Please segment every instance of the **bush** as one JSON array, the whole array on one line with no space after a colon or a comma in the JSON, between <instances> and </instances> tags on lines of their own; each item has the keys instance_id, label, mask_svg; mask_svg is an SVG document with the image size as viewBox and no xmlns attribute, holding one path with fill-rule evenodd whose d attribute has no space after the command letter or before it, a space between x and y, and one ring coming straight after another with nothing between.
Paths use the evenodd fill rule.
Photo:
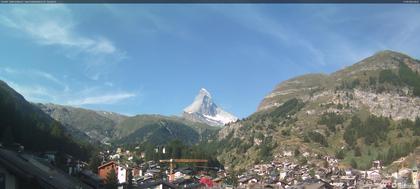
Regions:
<instances>
[{"instance_id":1,"label":"bush","mask_svg":"<svg viewBox=\"0 0 420 189\"><path fill-rule=\"evenodd\" d=\"M409 68L406 64L402 63L400 63L398 73L398 75L396 74L391 70L384 70L380 71L378 79L379 83L388 83L392 85L399 86L402 84L412 87L414 96L420 96L420 76L415 72ZM375 82L373 78L369 78L369 82L372 86ZM385 88L382 86L376 90L379 92L383 92Z\"/></svg>"},{"instance_id":2,"label":"bush","mask_svg":"<svg viewBox=\"0 0 420 189\"><path fill-rule=\"evenodd\" d=\"M345 151L342 149L338 150L335 152L335 157L339 159L344 159L345 155Z\"/></svg>"},{"instance_id":3,"label":"bush","mask_svg":"<svg viewBox=\"0 0 420 189\"><path fill-rule=\"evenodd\" d=\"M282 130L281 133L283 136L290 136L291 132L291 130L289 129L284 129L286 130Z\"/></svg>"},{"instance_id":4,"label":"bush","mask_svg":"<svg viewBox=\"0 0 420 189\"><path fill-rule=\"evenodd\" d=\"M354 151L354 155L357 156L361 156L361 150L359 146L356 146L355 150Z\"/></svg>"},{"instance_id":5,"label":"bush","mask_svg":"<svg viewBox=\"0 0 420 189\"><path fill-rule=\"evenodd\" d=\"M335 132L336 130L336 125L341 124L344 122L344 119L342 115L339 115L333 112L329 113L325 113L323 114L318 122L319 124L323 124L326 125L331 132ZM342 106L341 103L340 105Z\"/></svg>"},{"instance_id":6,"label":"bush","mask_svg":"<svg viewBox=\"0 0 420 189\"><path fill-rule=\"evenodd\" d=\"M328 143L325 137L320 133L313 131L312 131L307 134L308 138L312 141L320 144L325 147L328 147Z\"/></svg>"},{"instance_id":7,"label":"bush","mask_svg":"<svg viewBox=\"0 0 420 189\"><path fill-rule=\"evenodd\" d=\"M344 133L344 139L350 147L354 147L358 138L364 138L366 144L374 144L379 142L385 140L388 133L390 123L389 118L383 117L377 117L373 115L363 122L357 116L353 116L350 125L346 129Z\"/></svg>"},{"instance_id":8,"label":"bush","mask_svg":"<svg viewBox=\"0 0 420 189\"><path fill-rule=\"evenodd\" d=\"M400 63L399 71L399 75L402 81L403 82L408 85L412 87L413 87L413 95L418 96L420 96L420 76L415 72L410 69L406 64L402 63Z\"/></svg>"},{"instance_id":9,"label":"bush","mask_svg":"<svg viewBox=\"0 0 420 189\"><path fill-rule=\"evenodd\" d=\"M389 164L401 157L404 156L408 155L411 152L417 147L418 143L417 141L414 141L410 143L408 142L396 144L391 145L387 152L383 155L381 157L385 164Z\"/></svg>"},{"instance_id":10,"label":"bush","mask_svg":"<svg viewBox=\"0 0 420 189\"><path fill-rule=\"evenodd\" d=\"M389 83L395 85L399 85L401 83L399 77L394 73L390 70L381 70L379 74L379 83Z\"/></svg>"},{"instance_id":11,"label":"bush","mask_svg":"<svg viewBox=\"0 0 420 189\"><path fill-rule=\"evenodd\" d=\"M271 116L276 117L280 117L284 118L291 114L292 114L299 110L303 107L303 103L298 100L295 98L292 99L287 101L282 105L277 108L270 113Z\"/></svg>"},{"instance_id":12,"label":"bush","mask_svg":"<svg viewBox=\"0 0 420 189\"><path fill-rule=\"evenodd\" d=\"M360 85L360 80L358 79L354 79L356 80L348 81L343 81L339 87L336 89L354 89L356 87Z\"/></svg>"},{"instance_id":13,"label":"bush","mask_svg":"<svg viewBox=\"0 0 420 189\"><path fill-rule=\"evenodd\" d=\"M117 189L118 187L118 180L117 175L114 169L110 170L112 171L109 171L106 177L105 182L105 189Z\"/></svg>"},{"instance_id":14,"label":"bush","mask_svg":"<svg viewBox=\"0 0 420 189\"><path fill-rule=\"evenodd\" d=\"M358 167L358 165L355 159L352 159L351 162L351 167L355 169L359 168Z\"/></svg>"}]
</instances>

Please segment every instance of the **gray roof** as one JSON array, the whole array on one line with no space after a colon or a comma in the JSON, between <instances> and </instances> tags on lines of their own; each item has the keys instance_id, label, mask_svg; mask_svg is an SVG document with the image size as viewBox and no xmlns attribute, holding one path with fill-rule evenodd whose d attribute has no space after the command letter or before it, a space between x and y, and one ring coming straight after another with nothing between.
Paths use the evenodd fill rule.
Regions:
<instances>
[{"instance_id":1,"label":"gray roof","mask_svg":"<svg viewBox=\"0 0 420 189\"><path fill-rule=\"evenodd\" d=\"M90 187L79 181L79 180L68 175L64 172L44 161L42 159L29 154L15 152L13 151L0 148L0 165L4 166L8 170L19 178L23 179L24 181L38 184L44 188L49 189L57 189L55 188L64 189L92 189Z\"/></svg>"},{"instance_id":2,"label":"gray roof","mask_svg":"<svg viewBox=\"0 0 420 189\"><path fill-rule=\"evenodd\" d=\"M98 182L101 182L102 178L98 175L89 170L90 171L84 170L80 172L82 173L81 174L86 176Z\"/></svg>"},{"instance_id":3,"label":"gray roof","mask_svg":"<svg viewBox=\"0 0 420 189\"><path fill-rule=\"evenodd\" d=\"M140 189L153 188L156 186L163 185L164 187L162 188L171 188L176 189L177 187L177 186L171 183L163 181L159 181L155 182L147 183L137 186L139 187L135 187L136 189Z\"/></svg>"}]
</instances>

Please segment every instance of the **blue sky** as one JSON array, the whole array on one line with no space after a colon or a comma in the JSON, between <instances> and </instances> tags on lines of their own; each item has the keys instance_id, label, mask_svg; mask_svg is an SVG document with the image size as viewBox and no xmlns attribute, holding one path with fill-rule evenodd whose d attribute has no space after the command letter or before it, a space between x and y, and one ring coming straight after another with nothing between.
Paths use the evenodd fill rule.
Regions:
<instances>
[{"instance_id":1,"label":"blue sky","mask_svg":"<svg viewBox=\"0 0 420 189\"><path fill-rule=\"evenodd\" d=\"M318 72L329 73L354 63L381 50L389 49L403 52L416 58L420 58L420 10L418 5L320 4L183 4L175 5L131 4L67 5L0 5L0 79L5 81L31 102L48 102L116 112L132 115L139 114L150 114L179 115L192 101L202 86L211 92L216 103L239 117L245 117L254 112L262 99L280 82L302 74Z\"/></svg>"}]
</instances>

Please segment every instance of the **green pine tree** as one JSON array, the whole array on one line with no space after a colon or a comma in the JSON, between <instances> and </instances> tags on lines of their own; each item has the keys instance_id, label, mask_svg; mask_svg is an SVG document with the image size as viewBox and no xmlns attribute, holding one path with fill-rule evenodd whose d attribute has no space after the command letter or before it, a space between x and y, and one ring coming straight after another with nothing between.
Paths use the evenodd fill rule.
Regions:
<instances>
[{"instance_id":1,"label":"green pine tree","mask_svg":"<svg viewBox=\"0 0 420 189\"><path fill-rule=\"evenodd\" d=\"M101 160L98 153L93 153L91 157L90 156L89 164L89 168L95 173L99 172L98 171L98 168L101 164Z\"/></svg>"},{"instance_id":2,"label":"green pine tree","mask_svg":"<svg viewBox=\"0 0 420 189\"><path fill-rule=\"evenodd\" d=\"M351 167L355 169L359 168L358 167L358 165L355 159L352 159L351 162Z\"/></svg>"},{"instance_id":3,"label":"green pine tree","mask_svg":"<svg viewBox=\"0 0 420 189\"><path fill-rule=\"evenodd\" d=\"M50 132L52 136L60 138L58 137L62 137L63 133L62 128L61 128L59 123L57 122L53 122L51 126L51 128Z\"/></svg>"},{"instance_id":4,"label":"green pine tree","mask_svg":"<svg viewBox=\"0 0 420 189\"><path fill-rule=\"evenodd\" d=\"M6 126L6 127L3 132L2 137L2 141L3 145L7 146L13 144L14 140L13 134L11 126Z\"/></svg>"},{"instance_id":5,"label":"green pine tree","mask_svg":"<svg viewBox=\"0 0 420 189\"><path fill-rule=\"evenodd\" d=\"M118 180L116 171L113 168L110 172L109 171L105 180L105 189L117 189L118 187Z\"/></svg>"},{"instance_id":6,"label":"green pine tree","mask_svg":"<svg viewBox=\"0 0 420 189\"><path fill-rule=\"evenodd\" d=\"M133 187L133 176L131 168L128 172L128 183L127 187L128 189L132 189Z\"/></svg>"}]
</instances>

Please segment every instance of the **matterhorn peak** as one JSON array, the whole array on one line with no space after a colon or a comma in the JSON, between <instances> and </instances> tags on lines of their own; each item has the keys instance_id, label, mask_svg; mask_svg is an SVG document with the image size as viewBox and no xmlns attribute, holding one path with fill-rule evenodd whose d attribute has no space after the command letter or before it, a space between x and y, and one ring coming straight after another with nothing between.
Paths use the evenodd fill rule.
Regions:
<instances>
[{"instance_id":1,"label":"matterhorn peak","mask_svg":"<svg viewBox=\"0 0 420 189\"><path fill-rule=\"evenodd\" d=\"M189 113L193 113L197 112L206 114L213 104L215 105L213 102L210 94L206 89L202 88L201 88L198 94L192 104L185 108L184 111L185 112Z\"/></svg>"},{"instance_id":2,"label":"matterhorn peak","mask_svg":"<svg viewBox=\"0 0 420 189\"><path fill-rule=\"evenodd\" d=\"M231 114L225 111L216 105L213 101L211 95L205 88L201 88L198 94L192 104L185 108L183 115L186 119L193 121L200 122L215 126L216 125L223 125L237 120L237 118Z\"/></svg>"},{"instance_id":3,"label":"matterhorn peak","mask_svg":"<svg viewBox=\"0 0 420 189\"><path fill-rule=\"evenodd\" d=\"M202 95L203 96L207 96L211 98L211 94L204 88L201 88L199 92L199 95L198 96Z\"/></svg>"}]
</instances>

